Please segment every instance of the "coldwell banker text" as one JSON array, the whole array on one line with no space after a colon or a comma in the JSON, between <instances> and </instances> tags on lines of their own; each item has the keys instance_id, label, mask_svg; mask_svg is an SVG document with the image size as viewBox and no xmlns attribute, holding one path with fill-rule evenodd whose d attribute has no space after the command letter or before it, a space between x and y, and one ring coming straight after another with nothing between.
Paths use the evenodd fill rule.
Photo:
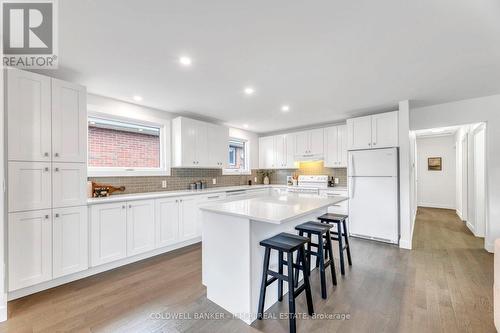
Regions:
<instances>
[{"instance_id":1,"label":"coldwell banker text","mask_svg":"<svg viewBox=\"0 0 500 333\"><path fill-rule=\"evenodd\" d=\"M23 68L35 68L56 69L58 64L57 49L57 4L55 0L51 0L34 2L29 2L12 0L2 1L3 23L2 22L3 35L3 65L12 67Z\"/></svg>"}]
</instances>

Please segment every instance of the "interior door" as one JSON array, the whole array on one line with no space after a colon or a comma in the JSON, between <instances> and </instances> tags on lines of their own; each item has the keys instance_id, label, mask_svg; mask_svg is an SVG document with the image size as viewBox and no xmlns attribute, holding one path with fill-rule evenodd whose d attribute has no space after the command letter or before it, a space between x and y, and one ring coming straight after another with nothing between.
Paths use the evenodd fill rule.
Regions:
<instances>
[{"instance_id":1,"label":"interior door","mask_svg":"<svg viewBox=\"0 0 500 333\"><path fill-rule=\"evenodd\" d=\"M350 199L349 202L349 215L350 233L353 235L394 243L398 243L399 235L398 201L398 182L396 177L350 177L349 182Z\"/></svg>"},{"instance_id":2,"label":"interior door","mask_svg":"<svg viewBox=\"0 0 500 333\"><path fill-rule=\"evenodd\" d=\"M63 276L84 270L88 268L88 221L87 214L88 210L87 206L81 206L77 207L61 208L53 210L53 278L57 278Z\"/></svg>"},{"instance_id":3,"label":"interior door","mask_svg":"<svg viewBox=\"0 0 500 333\"><path fill-rule=\"evenodd\" d=\"M86 163L87 147L87 116L86 91L85 87L56 79L52 79L52 140L53 160L59 162L75 162Z\"/></svg>"},{"instance_id":4,"label":"interior door","mask_svg":"<svg viewBox=\"0 0 500 333\"><path fill-rule=\"evenodd\" d=\"M8 134L8 159L12 161L50 161L52 153L51 146L51 80L49 77L29 72L12 69L7 69L7 82L6 86L7 92L7 104L8 124L7 128Z\"/></svg>"}]
</instances>

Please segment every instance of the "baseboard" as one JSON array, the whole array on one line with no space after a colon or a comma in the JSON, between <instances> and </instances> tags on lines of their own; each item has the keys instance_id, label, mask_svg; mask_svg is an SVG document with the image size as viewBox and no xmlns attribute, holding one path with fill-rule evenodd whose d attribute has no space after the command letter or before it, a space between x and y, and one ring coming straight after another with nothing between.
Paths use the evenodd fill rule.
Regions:
<instances>
[{"instance_id":1,"label":"baseboard","mask_svg":"<svg viewBox=\"0 0 500 333\"><path fill-rule=\"evenodd\" d=\"M448 209L450 209L455 210L456 208L455 206L451 205L436 204L430 203L419 203L418 205L419 207L430 208Z\"/></svg>"},{"instance_id":2,"label":"baseboard","mask_svg":"<svg viewBox=\"0 0 500 333\"><path fill-rule=\"evenodd\" d=\"M460 220L464 221L461 210L457 209L456 210L456 214L459 216Z\"/></svg>"},{"instance_id":3,"label":"baseboard","mask_svg":"<svg viewBox=\"0 0 500 333\"><path fill-rule=\"evenodd\" d=\"M55 279L14 291L8 293L8 301L9 301L42 291L84 278L107 271L129 264L146 259L194 244L201 242L201 237L196 237L196 238L169 246L157 249L131 257L125 258L112 262L94 267L90 267L86 270L75 273Z\"/></svg>"},{"instance_id":4,"label":"baseboard","mask_svg":"<svg viewBox=\"0 0 500 333\"><path fill-rule=\"evenodd\" d=\"M493 243L489 243L485 241L485 250L491 253L492 253L496 252L493 250L495 250L494 245Z\"/></svg>"},{"instance_id":5,"label":"baseboard","mask_svg":"<svg viewBox=\"0 0 500 333\"><path fill-rule=\"evenodd\" d=\"M399 243L399 247L403 249L406 249L411 250L412 248L412 244L411 240L408 240L400 239Z\"/></svg>"},{"instance_id":6,"label":"baseboard","mask_svg":"<svg viewBox=\"0 0 500 333\"><path fill-rule=\"evenodd\" d=\"M466 225L468 229L472 232L474 236L476 236L475 229L470 223L469 221L466 221Z\"/></svg>"}]
</instances>

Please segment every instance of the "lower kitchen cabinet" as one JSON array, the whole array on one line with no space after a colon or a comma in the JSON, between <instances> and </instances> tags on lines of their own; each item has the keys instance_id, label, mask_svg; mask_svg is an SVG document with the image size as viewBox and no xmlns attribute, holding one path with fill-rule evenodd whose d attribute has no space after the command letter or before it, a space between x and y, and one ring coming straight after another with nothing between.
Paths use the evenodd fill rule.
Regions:
<instances>
[{"instance_id":1,"label":"lower kitchen cabinet","mask_svg":"<svg viewBox=\"0 0 500 333\"><path fill-rule=\"evenodd\" d=\"M180 240L182 241L191 239L200 236L201 234L198 205L199 199L196 195L192 197L183 197L179 199L180 209Z\"/></svg>"},{"instance_id":2,"label":"lower kitchen cabinet","mask_svg":"<svg viewBox=\"0 0 500 333\"><path fill-rule=\"evenodd\" d=\"M127 209L127 256L131 256L149 251L155 249L155 204L154 200L142 200L140 201L127 202Z\"/></svg>"},{"instance_id":3,"label":"lower kitchen cabinet","mask_svg":"<svg viewBox=\"0 0 500 333\"><path fill-rule=\"evenodd\" d=\"M8 271L9 277L9 291L20 289L26 287L52 279L52 212L49 208L45 210L41 210L9 214L8 220L8 253L9 267Z\"/></svg>"},{"instance_id":4,"label":"lower kitchen cabinet","mask_svg":"<svg viewBox=\"0 0 500 333\"><path fill-rule=\"evenodd\" d=\"M84 270L88 268L88 210L87 206L80 206L78 207L73 207L54 209L53 212L53 278L57 278L63 276Z\"/></svg>"},{"instance_id":5,"label":"lower kitchen cabinet","mask_svg":"<svg viewBox=\"0 0 500 333\"><path fill-rule=\"evenodd\" d=\"M161 199L157 199L155 203L155 220L156 224L155 241L156 247L158 248L171 245L179 241L179 203L177 198L163 198Z\"/></svg>"},{"instance_id":6,"label":"lower kitchen cabinet","mask_svg":"<svg viewBox=\"0 0 500 333\"><path fill-rule=\"evenodd\" d=\"M120 203L111 203L95 205L91 207L91 222L90 226L91 230L90 235L91 239L90 243L91 249L91 266L96 266L124 258L127 256L127 215L126 202Z\"/></svg>"}]
</instances>

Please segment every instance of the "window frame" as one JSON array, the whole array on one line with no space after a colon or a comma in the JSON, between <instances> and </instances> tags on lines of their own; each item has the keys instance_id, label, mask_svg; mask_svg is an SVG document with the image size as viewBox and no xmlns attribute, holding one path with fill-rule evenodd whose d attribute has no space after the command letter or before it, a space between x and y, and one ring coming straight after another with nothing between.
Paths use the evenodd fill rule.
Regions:
<instances>
[{"instance_id":1,"label":"window frame","mask_svg":"<svg viewBox=\"0 0 500 333\"><path fill-rule=\"evenodd\" d=\"M87 173L88 177L108 177L161 176L170 176L171 172L170 167L170 121L166 120L151 118L146 119L141 117L140 119L136 117L128 117L92 110L88 110L87 119L87 131L89 118L96 118L113 121L123 122L145 126L158 127L160 131L160 168L142 168L120 167L91 167L89 164L88 143L88 134L87 137Z\"/></svg>"},{"instance_id":2,"label":"window frame","mask_svg":"<svg viewBox=\"0 0 500 333\"><path fill-rule=\"evenodd\" d=\"M239 169L225 168L222 170L222 174L225 175L249 175L251 174L250 163L250 145L249 140L235 137L230 137L228 143L227 149L229 150L227 152L228 156L227 165L229 165L229 152L230 142L232 141L236 141L244 143L245 161L245 168L243 169ZM235 154L235 158L236 160L236 156Z\"/></svg>"}]
</instances>

